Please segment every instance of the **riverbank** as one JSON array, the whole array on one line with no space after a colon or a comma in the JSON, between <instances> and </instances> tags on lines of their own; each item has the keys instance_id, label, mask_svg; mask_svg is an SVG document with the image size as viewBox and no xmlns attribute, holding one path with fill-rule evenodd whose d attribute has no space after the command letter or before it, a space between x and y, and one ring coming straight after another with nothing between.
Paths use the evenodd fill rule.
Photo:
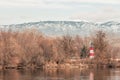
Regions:
<instances>
[{"instance_id":1,"label":"riverbank","mask_svg":"<svg viewBox=\"0 0 120 80\"><path fill-rule=\"evenodd\" d=\"M39 65L39 66L34 64L30 64L25 66L26 65L22 66L24 65L21 65L17 64L19 65L13 64L15 65L11 64L13 65L9 65L2 67L4 66L0 66L0 70L13 69L26 69L24 70L29 69L34 69L32 70L37 69L51 70L64 69L78 69L82 70L89 69L94 69L92 68L97 69L101 69L105 68L103 69L108 68L120 68L120 60L116 59L118 60L114 59L113 61L113 59L108 62L108 60L104 60L103 62L99 61L99 63L97 60L93 59L92 60L88 58L84 59L70 59L65 61L67 62L57 64L56 62L49 62L45 64L41 65Z\"/></svg>"},{"instance_id":2,"label":"riverbank","mask_svg":"<svg viewBox=\"0 0 120 80\"><path fill-rule=\"evenodd\" d=\"M111 63L110 59L112 58L116 59L116 55L117 57L119 52L120 52L118 46L114 47L114 46L111 47L108 42L108 38L107 40L106 35L103 31L97 31L94 37L88 36L90 37L85 37L77 36L79 35L73 36L67 35L59 37L52 37L44 35L41 33L37 31L30 30L26 31L16 32L9 30L7 31L0 31L0 68L3 69L58 69L75 68L86 69L90 68L109 67L119 66L116 62L112 63L114 62ZM93 60L89 59L90 51L90 44L88 44L92 41L93 42L94 54L94 58Z\"/></svg>"}]
</instances>

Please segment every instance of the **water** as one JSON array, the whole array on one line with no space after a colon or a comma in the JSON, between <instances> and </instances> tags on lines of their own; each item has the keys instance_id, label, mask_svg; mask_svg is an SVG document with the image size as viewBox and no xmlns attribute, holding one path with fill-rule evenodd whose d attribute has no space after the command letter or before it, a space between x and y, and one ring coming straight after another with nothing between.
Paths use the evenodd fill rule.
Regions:
<instances>
[{"instance_id":1,"label":"water","mask_svg":"<svg viewBox=\"0 0 120 80\"><path fill-rule=\"evenodd\" d=\"M120 80L120 69L107 69L91 70L83 70L83 71L76 69L72 69L74 70L51 70L47 71L39 70L30 70L32 71L28 70L10 70L0 71L0 80Z\"/></svg>"}]
</instances>

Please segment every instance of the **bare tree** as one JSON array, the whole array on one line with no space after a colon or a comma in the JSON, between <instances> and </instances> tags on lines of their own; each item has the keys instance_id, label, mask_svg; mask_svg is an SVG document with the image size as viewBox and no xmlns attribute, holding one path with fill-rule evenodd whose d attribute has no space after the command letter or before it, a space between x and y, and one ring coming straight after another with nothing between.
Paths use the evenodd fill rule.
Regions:
<instances>
[{"instance_id":1,"label":"bare tree","mask_svg":"<svg viewBox=\"0 0 120 80\"><path fill-rule=\"evenodd\" d=\"M110 54L108 50L109 50L108 46L109 46L107 38L105 32L101 31L98 31L96 34L96 35L93 39L95 51L95 58L96 58L98 62L102 62L106 60L104 59L108 60L110 58Z\"/></svg>"}]
</instances>

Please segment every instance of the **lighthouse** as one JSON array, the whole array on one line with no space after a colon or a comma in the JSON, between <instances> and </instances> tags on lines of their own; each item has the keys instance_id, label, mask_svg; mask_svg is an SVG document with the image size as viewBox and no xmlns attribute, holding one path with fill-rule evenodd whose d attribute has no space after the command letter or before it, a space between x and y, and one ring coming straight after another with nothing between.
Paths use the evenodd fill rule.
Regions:
<instances>
[{"instance_id":1,"label":"lighthouse","mask_svg":"<svg viewBox=\"0 0 120 80\"><path fill-rule=\"evenodd\" d=\"M94 49L92 41L90 44L89 55L90 59L93 59L94 57Z\"/></svg>"}]
</instances>

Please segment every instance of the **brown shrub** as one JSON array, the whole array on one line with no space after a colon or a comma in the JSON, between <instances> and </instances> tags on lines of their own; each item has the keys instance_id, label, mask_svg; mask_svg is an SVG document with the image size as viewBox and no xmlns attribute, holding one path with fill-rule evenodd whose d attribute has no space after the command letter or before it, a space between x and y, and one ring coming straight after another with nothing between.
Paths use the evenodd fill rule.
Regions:
<instances>
[{"instance_id":1,"label":"brown shrub","mask_svg":"<svg viewBox=\"0 0 120 80\"><path fill-rule=\"evenodd\" d=\"M51 37L45 36L39 32L34 30L26 30L22 32L16 32L9 30L7 31L0 31L0 65L5 66L12 65L10 64L15 63L20 66L35 66L39 67L44 65L48 63L64 63L64 62L72 57L80 57L81 54L84 54L84 53L80 52L83 50L87 50L85 52L85 58L86 58L88 51L90 38L82 38L79 36L71 37L73 36L66 35L68 36L56 37ZM113 47L111 50L111 48L107 41L106 35L104 32L100 31L98 31L95 37L93 37L94 46L95 50L95 55L96 59L100 60L107 59L112 56L115 55L114 53L118 54L119 51L118 48ZM15 58L16 60L14 61L13 59ZM85 49L84 48L85 46Z\"/></svg>"}]
</instances>

